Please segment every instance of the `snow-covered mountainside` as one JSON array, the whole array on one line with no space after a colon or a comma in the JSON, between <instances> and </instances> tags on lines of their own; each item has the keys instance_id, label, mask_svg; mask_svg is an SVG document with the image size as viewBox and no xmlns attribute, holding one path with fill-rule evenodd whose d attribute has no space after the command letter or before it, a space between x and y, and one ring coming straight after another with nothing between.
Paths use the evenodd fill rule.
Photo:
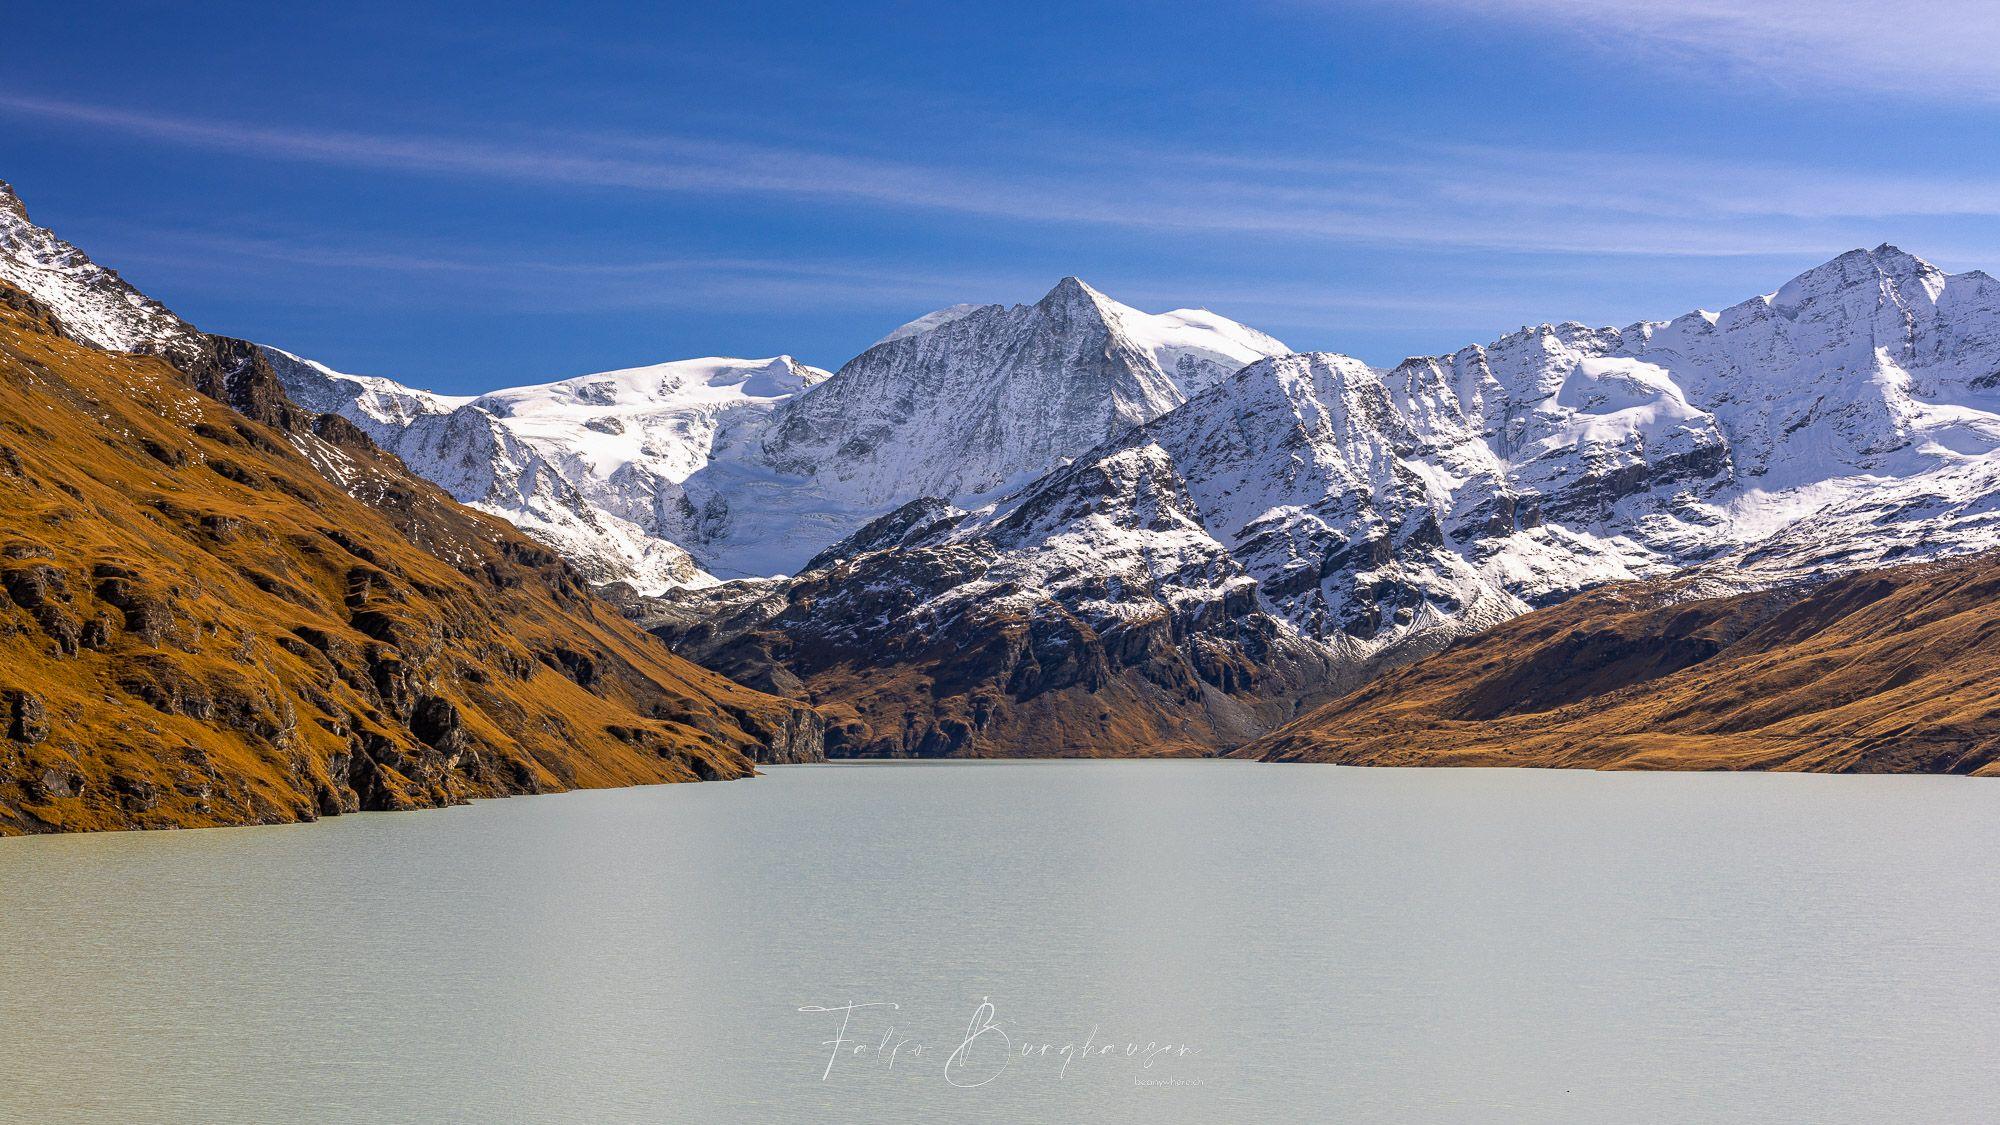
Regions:
<instances>
[{"instance_id":1,"label":"snow-covered mountainside","mask_svg":"<svg viewBox=\"0 0 2000 1125\"><path fill-rule=\"evenodd\" d=\"M1480 625L1603 582L1645 576L1742 550L1746 564L1773 573L2000 544L1989 513L2000 430L2000 283L1979 272L1952 276L1888 246L1846 254L1765 296L1723 310L1617 330L1546 324L1446 357L1412 359L1385 373L1333 354L1288 356L1253 365L1196 402L955 528L953 537L1018 537L1028 528L1021 513L1061 507L1081 477L1129 480L1157 461L1189 495L1200 534L1255 577L1267 605L1313 639L1378 646L1415 631ZM1038 550L1054 550L1089 522L1064 521L1033 540ZM1088 543L1076 558L1104 557L1117 543Z\"/></svg>"},{"instance_id":2,"label":"snow-covered mountainside","mask_svg":"<svg viewBox=\"0 0 2000 1125\"><path fill-rule=\"evenodd\" d=\"M1039 475L1137 423L1156 417L1251 361L1286 350L1277 340L1201 309L1150 315L1121 305L1069 277L1033 306L953 306L907 324L831 376L783 357L767 360L691 360L461 398L421 392L384 379L350 376L270 348L269 356L297 402L347 417L460 500L502 515L570 557L594 582L624 581L643 593L737 577L792 573L819 551L907 500L934 494L969 505Z\"/></svg>"},{"instance_id":3,"label":"snow-covered mountainside","mask_svg":"<svg viewBox=\"0 0 2000 1125\"><path fill-rule=\"evenodd\" d=\"M460 501L502 516L565 555L595 583L623 581L643 592L714 582L671 537L695 519L683 483L737 441L737 430L757 431L773 409L827 375L783 356L759 360L713 358L686 360L459 398L414 390L385 379L347 375L268 347L265 352L294 398L310 408L344 415Z\"/></svg>"},{"instance_id":4,"label":"snow-covered mountainside","mask_svg":"<svg viewBox=\"0 0 2000 1125\"><path fill-rule=\"evenodd\" d=\"M828 385L788 406L763 444L769 462L782 471L815 475L824 491L877 513L917 496L970 497L1021 484L1125 429L1163 414L1252 361L1286 351L1278 341L1213 314L1185 310L1153 317L1116 303L1072 276L1033 305L951 310L919 332L900 331L847 364Z\"/></svg>"},{"instance_id":5,"label":"snow-covered mountainside","mask_svg":"<svg viewBox=\"0 0 2000 1125\"><path fill-rule=\"evenodd\" d=\"M655 617L665 633L749 676L760 652L779 653L808 695L815 675L870 649L911 654L942 635L964 652L1024 621L1057 628L1111 670L1185 665L1239 701L1259 694L1222 686L1281 651L1295 669L1317 653L1340 682L1344 672L1430 651L1448 640L1592 586L1712 561L1735 582L1754 584L2000 545L2000 284L1980 272L1952 276L1890 246L1846 254L1765 295L1723 310L1615 329L1546 324L1446 356L1411 359L1386 372L1331 353L1268 358L996 503L965 511L933 501L913 505L821 556L818 570L758 594L753 613L734 600L731 629L685 629L702 596L687 595ZM936 694L884 700L861 741L875 752L911 752L937 723L964 719ZM1028 646L967 693L1018 703ZM914 584L910 594L870 615L850 611L893 570ZM738 639L777 631L792 640L746 648ZM1145 626L1145 643L1120 641Z\"/></svg>"},{"instance_id":6,"label":"snow-covered mountainside","mask_svg":"<svg viewBox=\"0 0 2000 1125\"><path fill-rule=\"evenodd\" d=\"M0 180L0 279L36 297L49 307L72 335L104 349L184 358L201 350L201 334L158 302L136 290L112 270L98 265L74 246L33 223L11 185Z\"/></svg>"},{"instance_id":7,"label":"snow-covered mountainside","mask_svg":"<svg viewBox=\"0 0 2000 1125\"><path fill-rule=\"evenodd\" d=\"M116 271L100 266L75 246L32 222L13 187L0 181L0 282L30 295L57 318L66 338L107 350L159 356L188 377L196 389L257 420L286 431L297 448L323 476L351 492L367 474L358 472L350 453L339 448L348 435L337 426L321 433L315 416L301 411L285 396L283 388L255 345L246 341L204 333L125 281Z\"/></svg>"}]
</instances>

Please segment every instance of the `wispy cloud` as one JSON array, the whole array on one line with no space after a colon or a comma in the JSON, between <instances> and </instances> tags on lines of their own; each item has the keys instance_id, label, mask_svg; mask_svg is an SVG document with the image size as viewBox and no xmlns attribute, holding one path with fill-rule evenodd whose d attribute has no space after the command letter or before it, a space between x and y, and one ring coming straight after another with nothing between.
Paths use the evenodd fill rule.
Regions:
<instances>
[{"instance_id":1,"label":"wispy cloud","mask_svg":"<svg viewBox=\"0 0 2000 1125\"><path fill-rule=\"evenodd\" d=\"M581 260L421 251L327 243L308 236L248 238L210 230L152 228L134 232L123 263L193 274L214 274L241 284L243 278L300 267L377 279L402 275L421 293L434 277L449 276L456 300L476 295L489 306L526 316L641 308L739 312L743 307L839 309L874 317L885 332L904 313L965 301L1002 303L1034 301L1056 280L1053 276L1005 270L944 271L912 262L700 256L622 260ZM1388 292L1372 287L1197 277L1138 277L1115 275L1090 279L1122 300L1154 311L1194 303L1258 324L1452 327L1435 321L1439 309L1448 309L1456 323L1478 323L1509 311L1474 279L1461 286L1445 281L1425 293ZM321 299L349 291L372 307L385 297L380 288L339 286L321 292Z\"/></svg>"},{"instance_id":2,"label":"wispy cloud","mask_svg":"<svg viewBox=\"0 0 2000 1125\"><path fill-rule=\"evenodd\" d=\"M1661 60L1732 81L1746 81L1799 94L1863 91L1946 100L2000 100L2000 10L1989 0L1398 0L1401 9L1425 8L1502 22L1530 24L1553 33L1588 40L1605 51L1641 65Z\"/></svg>"},{"instance_id":3,"label":"wispy cloud","mask_svg":"<svg viewBox=\"0 0 2000 1125\"><path fill-rule=\"evenodd\" d=\"M521 256L398 245L368 246L347 239L335 244L308 235L247 237L205 229L144 228L132 230L121 263L224 276L239 284L245 276L286 273L294 267L373 278L404 277L420 290L438 276L452 277L446 301L476 299L509 312L543 314L628 308L741 309L747 300L794 308L807 302L818 308L869 309L925 301L1033 299L1055 279L998 271L941 272L921 264L883 262L692 255L630 259L588 259ZM367 303L379 303L380 294L367 294Z\"/></svg>"},{"instance_id":4,"label":"wispy cloud","mask_svg":"<svg viewBox=\"0 0 2000 1125\"><path fill-rule=\"evenodd\" d=\"M870 199L893 203L925 203L944 196L957 185L928 176L922 169L840 159L832 156L674 138L653 138L649 155L638 156L549 145L498 144L464 138L386 135L267 126L166 115L57 99L0 94L0 109L14 114L132 134L153 141L265 158L419 173L497 177L516 181L673 192L755 192Z\"/></svg>"},{"instance_id":5,"label":"wispy cloud","mask_svg":"<svg viewBox=\"0 0 2000 1125\"><path fill-rule=\"evenodd\" d=\"M689 137L520 137L510 140L339 132L200 119L0 93L0 113L136 135L149 142L205 149L264 159L338 165L390 174L503 179L535 184L733 197L748 195L990 218L1040 225L1065 224L1395 247L1565 254L1676 256L1797 256L1871 242L1884 216L2000 215L2000 181L1990 176L1882 176L1822 168L1720 166L1682 156L1387 144L1367 160L1324 160L1284 153L1163 151L1101 144L1042 154L1034 175L940 166L806 149ZM1563 0L1424 0L1499 8L1559 8Z\"/></svg>"}]
</instances>

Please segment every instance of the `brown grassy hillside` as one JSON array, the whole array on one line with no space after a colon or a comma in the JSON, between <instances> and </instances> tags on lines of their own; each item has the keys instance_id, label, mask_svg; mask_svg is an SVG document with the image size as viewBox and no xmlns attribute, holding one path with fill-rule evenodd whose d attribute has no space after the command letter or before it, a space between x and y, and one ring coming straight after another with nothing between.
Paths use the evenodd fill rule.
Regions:
<instances>
[{"instance_id":1,"label":"brown grassy hillside","mask_svg":"<svg viewBox=\"0 0 2000 1125\"><path fill-rule=\"evenodd\" d=\"M1766 769L1823 771L2000 773L2000 557L1990 556L1859 573L1808 588L1687 601L1693 579L1607 588L1516 619L1345 696L1237 752L1243 756L1374 765L1509 765L1650 769Z\"/></svg>"},{"instance_id":2,"label":"brown grassy hillside","mask_svg":"<svg viewBox=\"0 0 2000 1125\"><path fill-rule=\"evenodd\" d=\"M815 715L680 661L588 593L561 560L497 520L457 506L368 444L267 397L255 422L206 394L262 393L250 368L177 370L163 359L102 352L67 339L47 312L19 292L0 288L0 833L295 821L364 808L413 808L510 793L747 775L752 756L793 757L817 737Z\"/></svg>"}]
</instances>

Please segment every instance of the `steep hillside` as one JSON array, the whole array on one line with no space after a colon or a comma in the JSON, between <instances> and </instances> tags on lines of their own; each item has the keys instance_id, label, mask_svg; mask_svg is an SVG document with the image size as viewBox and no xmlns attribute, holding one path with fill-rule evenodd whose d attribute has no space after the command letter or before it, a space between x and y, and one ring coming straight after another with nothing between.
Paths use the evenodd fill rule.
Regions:
<instances>
[{"instance_id":1,"label":"steep hillside","mask_svg":"<svg viewBox=\"0 0 2000 1125\"><path fill-rule=\"evenodd\" d=\"M212 825L300 820L354 809L427 807L475 797L566 788L744 776L754 755L781 758L816 748L816 720L802 708L740 687L669 655L596 600L560 560L501 521L457 508L366 445L330 443L279 395L272 407L291 431L250 420L198 389L199 380L158 358L109 353L71 339L44 304L0 285L0 675L0 832Z\"/></svg>"},{"instance_id":2,"label":"steep hillside","mask_svg":"<svg viewBox=\"0 0 2000 1125\"><path fill-rule=\"evenodd\" d=\"M1520 618L1389 675L1237 751L1242 757L1373 765L1483 765L1651 769L1752 769L2000 774L2000 555L1916 564L1725 597L1701 597L1711 579L1699 574L1593 592Z\"/></svg>"}]
</instances>

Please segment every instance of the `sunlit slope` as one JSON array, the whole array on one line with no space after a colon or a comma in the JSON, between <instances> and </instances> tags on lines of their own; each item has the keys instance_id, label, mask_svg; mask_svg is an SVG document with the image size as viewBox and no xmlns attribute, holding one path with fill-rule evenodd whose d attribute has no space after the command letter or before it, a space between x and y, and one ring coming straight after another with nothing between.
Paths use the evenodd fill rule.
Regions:
<instances>
[{"instance_id":1,"label":"sunlit slope","mask_svg":"<svg viewBox=\"0 0 2000 1125\"><path fill-rule=\"evenodd\" d=\"M0 729L0 833L283 822L366 808L414 808L511 793L748 775L753 754L782 754L813 725L809 713L678 660L594 598L557 557L498 520L454 506L362 441L342 447L302 428L279 430L251 420L205 394L164 359L105 352L69 340L43 305L0 286Z\"/></svg>"},{"instance_id":2,"label":"sunlit slope","mask_svg":"<svg viewBox=\"0 0 2000 1125\"><path fill-rule=\"evenodd\" d=\"M1376 765L1507 765L1659 769L1767 769L1823 771L2000 773L2000 557L1990 554L1947 563L1925 563L1855 574L1816 585L1700 599L1699 576L1609 588L1516 619L1326 705L1238 753L1245 756Z\"/></svg>"}]
</instances>

